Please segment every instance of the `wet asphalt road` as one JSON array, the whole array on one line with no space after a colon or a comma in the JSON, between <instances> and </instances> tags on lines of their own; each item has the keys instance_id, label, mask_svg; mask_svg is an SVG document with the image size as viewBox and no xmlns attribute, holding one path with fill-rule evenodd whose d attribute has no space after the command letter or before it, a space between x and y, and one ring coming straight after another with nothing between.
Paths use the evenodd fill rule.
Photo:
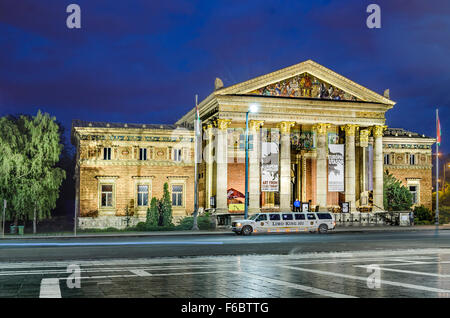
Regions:
<instances>
[{"instance_id":1,"label":"wet asphalt road","mask_svg":"<svg viewBox=\"0 0 450 318\"><path fill-rule=\"evenodd\" d=\"M61 298L83 297L90 298L179 298L188 299L215 298L330 298L378 297L387 298L420 297L450 297L450 231L419 230L402 232L331 233L326 235L312 234L261 234L248 237L223 235L105 238L91 238L31 240L0 240L0 297Z\"/></svg>"},{"instance_id":2,"label":"wet asphalt road","mask_svg":"<svg viewBox=\"0 0 450 318\"><path fill-rule=\"evenodd\" d=\"M450 248L450 230L418 230L402 232L366 232L356 233L332 232L324 235L307 233L293 234L255 234L249 237L237 236L232 233L228 235L198 235L151 237L113 237L91 238L42 239L0 240L0 262L69 260L130 259L140 258L234 255L295 254L313 252L357 251L366 250L400 249L421 248Z\"/></svg>"}]
</instances>

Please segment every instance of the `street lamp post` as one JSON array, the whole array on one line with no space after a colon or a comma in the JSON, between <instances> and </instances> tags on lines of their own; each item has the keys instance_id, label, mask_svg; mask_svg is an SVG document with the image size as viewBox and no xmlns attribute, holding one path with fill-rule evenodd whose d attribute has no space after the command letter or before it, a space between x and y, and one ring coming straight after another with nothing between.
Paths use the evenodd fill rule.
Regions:
<instances>
[{"instance_id":1,"label":"street lamp post","mask_svg":"<svg viewBox=\"0 0 450 318\"><path fill-rule=\"evenodd\" d=\"M247 219L248 215L248 205L249 201L248 184L248 158L249 144L248 123L249 113L253 113L257 111L257 109L256 105L251 105L249 109L246 113L246 120L245 141L245 193L244 214L244 219Z\"/></svg>"}]
</instances>

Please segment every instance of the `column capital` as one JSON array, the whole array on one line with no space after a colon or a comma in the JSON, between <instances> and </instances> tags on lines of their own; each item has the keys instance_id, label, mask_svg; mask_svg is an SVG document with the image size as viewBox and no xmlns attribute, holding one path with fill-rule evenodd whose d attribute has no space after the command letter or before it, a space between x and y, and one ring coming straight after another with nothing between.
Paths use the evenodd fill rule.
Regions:
<instances>
[{"instance_id":1,"label":"column capital","mask_svg":"<svg viewBox=\"0 0 450 318\"><path fill-rule=\"evenodd\" d=\"M290 133L290 129L295 125L295 122L289 121L283 121L279 123L278 122L277 127L279 127L282 134L285 134Z\"/></svg>"},{"instance_id":2,"label":"column capital","mask_svg":"<svg viewBox=\"0 0 450 318\"><path fill-rule=\"evenodd\" d=\"M368 145L369 139L370 129L363 129L361 130L360 131L360 147L367 147Z\"/></svg>"},{"instance_id":3,"label":"column capital","mask_svg":"<svg viewBox=\"0 0 450 318\"><path fill-rule=\"evenodd\" d=\"M328 123L317 123L312 126L312 129L317 132L318 135L326 135L327 133L327 129L332 125Z\"/></svg>"},{"instance_id":4,"label":"column capital","mask_svg":"<svg viewBox=\"0 0 450 318\"><path fill-rule=\"evenodd\" d=\"M356 130L360 129L359 128L359 125L353 124L346 124L346 125L339 127L342 128L340 129L345 131L345 135L348 136L355 136Z\"/></svg>"},{"instance_id":5,"label":"column capital","mask_svg":"<svg viewBox=\"0 0 450 318\"><path fill-rule=\"evenodd\" d=\"M265 124L263 120L250 120L249 123L249 130L252 130L259 131L260 127Z\"/></svg>"},{"instance_id":6,"label":"column capital","mask_svg":"<svg viewBox=\"0 0 450 318\"><path fill-rule=\"evenodd\" d=\"M214 122L216 126L219 130L225 130L229 127L231 123L231 119L219 119L221 118L217 119Z\"/></svg>"},{"instance_id":7,"label":"column capital","mask_svg":"<svg viewBox=\"0 0 450 318\"><path fill-rule=\"evenodd\" d=\"M383 131L388 128L387 127L386 125L378 125L370 127L371 131L373 132L373 136L376 137L382 137L383 135Z\"/></svg>"},{"instance_id":8,"label":"column capital","mask_svg":"<svg viewBox=\"0 0 450 318\"><path fill-rule=\"evenodd\" d=\"M203 125L203 129L204 131L208 131L209 129L213 128L213 124L212 123L208 123L208 124Z\"/></svg>"}]
</instances>

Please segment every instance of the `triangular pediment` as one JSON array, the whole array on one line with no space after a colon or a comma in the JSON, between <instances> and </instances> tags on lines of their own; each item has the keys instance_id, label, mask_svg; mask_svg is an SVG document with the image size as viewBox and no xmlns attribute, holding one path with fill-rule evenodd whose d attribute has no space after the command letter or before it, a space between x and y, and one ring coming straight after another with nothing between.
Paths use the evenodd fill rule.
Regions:
<instances>
[{"instance_id":1,"label":"triangular pediment","mask_svg":"<svg viewBox=\"0 0 450 318\"><path fill-rule=\"evenodd\" d=\"M251 95L271 96L294 97L298 97L323 99L355 101L362 100L357 97L306 72L275 83L267 85L247 93Z\"/></svg>"},{"instance_id":2,"label":"triangular pediment","mask_svg":"<svg viewBox=\"0 0 450 318\"><path fill-rule=\"evenodd\" d=\"M304 62L234 85L217 90L214 94L221 95L230 95L234 94L243 95L270 96L274 96L298 98L306 98L332 100L357 101L373 102L394 105L395 102L386 97L368 89L321 65L311 60Z\"/></svg>"}]
</instances>

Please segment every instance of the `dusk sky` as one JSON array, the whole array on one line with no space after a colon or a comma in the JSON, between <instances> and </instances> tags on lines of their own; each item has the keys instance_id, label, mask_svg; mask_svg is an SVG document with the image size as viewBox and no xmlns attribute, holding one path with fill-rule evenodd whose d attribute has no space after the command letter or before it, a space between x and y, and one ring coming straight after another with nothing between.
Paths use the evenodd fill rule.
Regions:
<instances>
[{"instance_id":1,"label":"dusk sky","mask_svg":"<svg viewBox=\"0 0 450 318\"><path fill-rule=\"evenodd\" d=\"M443 136L442 145L445 152L450 150L450 126L448 122L450 99L450 1L399 0L293 1L231 1L69 0L0 0L0 115L25 113L33 115L40 109L55 116L70 131L71 119L137 123L173 123L194 106L194 95L199 94L200 101L212 92L215 78L219 77L227 86L310 59L380 94L389 87L391 99L398 103L386 115L389 127L400 127L435 137L435 109L439 108ZM81 29L68 29L66 8L71 2L81 6ZM374 2L381 7L381 29L368 29L366 7Z\"/></svg>"}]
</instances>

